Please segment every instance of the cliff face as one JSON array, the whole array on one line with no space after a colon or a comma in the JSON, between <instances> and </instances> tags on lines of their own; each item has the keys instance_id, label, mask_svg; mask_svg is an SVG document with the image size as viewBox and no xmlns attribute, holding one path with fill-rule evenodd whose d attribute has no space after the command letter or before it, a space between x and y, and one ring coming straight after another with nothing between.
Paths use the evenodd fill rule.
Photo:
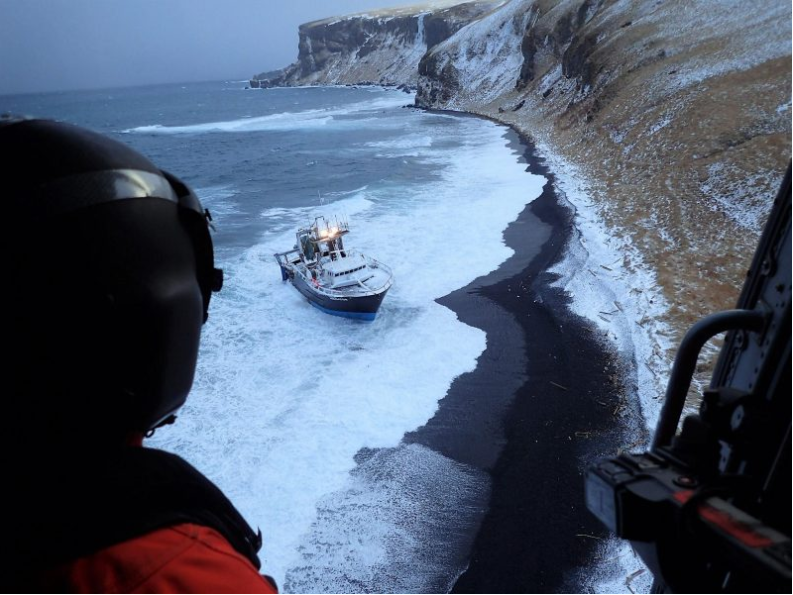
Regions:
<instances>
[{"instance_id":1,"label":"cliff face","mask_svg":"<svg viewBox=\"0 0 793 595\"><path fill-rule=\"evenodd\" d=\"M370 83L414 86L418 79L418 63L428 49L449 38L472 20L502 4L504 0L482 0L461 4L456 0L443 0L408 9L398 9L311 22L300 26L299 31L298 60L276 77L260 75L253 80L266 81L263 86Z\"/></svg>"},{"instance_id":2,"label":"cliff face","mask_svg":"<svg viewBox=\"0 0 793 595\"><path fill-rule=\"evenodd\" d=\"M465 110L466 106L494 100L506 89L514 88L520 72L523 59L519 51L514 51L519 47L528 23L536 16L532 6L513 0L484 15L478 15L456 33L430 48L419 64L419 87L416 104L423 106Z\"/></svg>"}]
</instances>

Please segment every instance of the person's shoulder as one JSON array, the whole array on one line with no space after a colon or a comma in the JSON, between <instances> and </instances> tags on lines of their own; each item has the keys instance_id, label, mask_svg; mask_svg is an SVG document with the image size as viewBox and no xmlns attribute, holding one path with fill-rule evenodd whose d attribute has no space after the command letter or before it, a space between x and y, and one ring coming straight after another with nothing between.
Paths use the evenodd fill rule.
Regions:
<instances>
[{"instance_id":1,"label":"person's shoulder","mask_svg":"<svg viewBox=\"0 0 793 595\"><path fill-rule=\"evenodd\" d=\"M193 524L181 524L166 529L192 543L192 546L183 550L161 570L162 578L177 581L190 579L190 584L184 583L178 592L187 592L186 587L193 586L193 592L277 593L277 589L271 579L260 574L247 558L236 551L223 536L212 528Z\"/></svg>"},{"instance_id":2,"label":"person's shoulder","mask_svg":"<svg viewBox=\"0 0 793 595\"><path fill-rule=\"evenodd\" d=\"M258 573L249 560L235 551L225 538L212 528L186 523L161 529L110 547L70 564L59 578L68 583L72 592L139 593L278 593L275 585Z\"/></svg>"}]
</instances>

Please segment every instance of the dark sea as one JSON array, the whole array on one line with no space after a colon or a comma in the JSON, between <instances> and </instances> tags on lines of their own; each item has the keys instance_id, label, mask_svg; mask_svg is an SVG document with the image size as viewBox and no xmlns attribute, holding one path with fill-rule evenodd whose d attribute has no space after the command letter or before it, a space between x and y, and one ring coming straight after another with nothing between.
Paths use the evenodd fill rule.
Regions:
<instances>
[{"instance_id":1,"label":"dark sea","mask_svg":"<svg viewBox=\"0 0 793 595\"><path fill-rule=\"evenodd\" d=\"M175 425L159 431L150 444L182 455L218 484L264 537L263 571L274 576L286 592L435 592L448 590L467 564L467 549L489 498L489 475L418 444L399 446L404 435L429 421L455 377L473 369L491 336L467 325L435 300L494 270L512 254L501 233L540 192L545 179L527 173L504 128L489 121L404 108L414 97L400 91L380 88L333 87L246 89L244 81L189 84L0 97L0 111L59 119L104 133L132 146L192 186L214 217L217 257L226 274L225 288L212 302L193 390ZM347 216L351 230L347 244L391 266L396 280L373 324L332 317L311 307L289 284L282 282L273 253L293 248L296 229L319 214Z\"/></svg>"}]
</instances>

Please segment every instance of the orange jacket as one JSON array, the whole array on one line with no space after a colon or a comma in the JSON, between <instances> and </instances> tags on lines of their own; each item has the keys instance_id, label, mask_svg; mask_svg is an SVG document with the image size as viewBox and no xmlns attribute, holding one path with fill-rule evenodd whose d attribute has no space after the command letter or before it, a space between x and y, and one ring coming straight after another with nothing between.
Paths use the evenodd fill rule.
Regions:
<instances>
[{"instance_id":1,"label":"orange jacket","mask_svg":"<svg viewBox=\"0 0 793 595\"><path fill-rule=\"evenodd\" d=\"M154 531L145 535L111 546L94 554L63 565L47 573L39 587L42 591L84 593L278 593L275 585L257 572L251 562L233 549L226 539L213 529L198 525L186 523Z\"/></svg>"}]
</instances>

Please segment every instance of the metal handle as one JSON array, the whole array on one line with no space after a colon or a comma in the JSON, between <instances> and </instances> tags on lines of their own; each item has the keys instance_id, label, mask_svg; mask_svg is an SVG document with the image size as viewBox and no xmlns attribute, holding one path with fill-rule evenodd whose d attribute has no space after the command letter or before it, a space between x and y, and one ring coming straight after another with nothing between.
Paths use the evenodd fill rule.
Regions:
<instances>
[{"instance_id":1,"label":"metal handle","mask_svg":"<svg viewBox=\"0 0 793 595\"><path fill-rule=\"evenodd\" d=\"M765 316L761 311L737 309L716 313L703 318L691 327L684 337L677 352L670 376L662 409L656 429L652 446L653 451L670 443L675 435L696 365L698 356L705 343L719 333L731 330L742 330L761 331L765 322Z\"/></svg>"}]
</instances>

